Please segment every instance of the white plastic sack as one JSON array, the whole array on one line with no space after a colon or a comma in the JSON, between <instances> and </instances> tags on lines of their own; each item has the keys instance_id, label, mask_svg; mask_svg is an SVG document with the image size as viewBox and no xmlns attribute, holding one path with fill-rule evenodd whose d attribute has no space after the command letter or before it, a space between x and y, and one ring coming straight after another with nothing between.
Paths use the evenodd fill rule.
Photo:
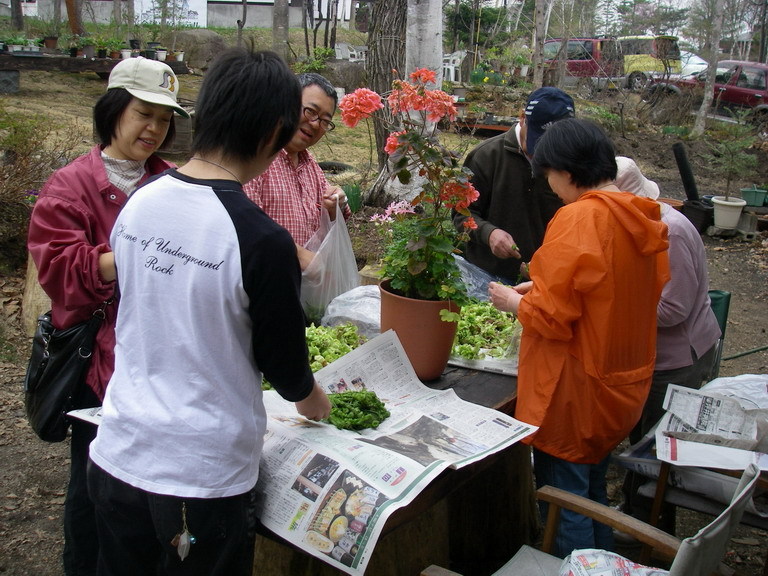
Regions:
<instances>
[{"instance_id":1,"label":"white plastic sack","mask_svg":"<svg viewBox=\"0 0 768 576\"><path fill-rule=\"evenodd\" d=\"M665 570L640 565L617 554L603 550L595 549L580 549L574 551L563 560L558 576L666 576L670 573Z\"/></svg>"},{"instance_id":2,"label":"white plastic sack","mask_svg":"<svg viewBox=\"0 0 768 576\"><path fill-rule=\"evenodd\" d=\"M380 293L378 285L364 285L355 288L334 298L326 308L326 312L322 319L322 325L331 327L350 323L355 325L362 336L369 340L380 334Z\"/></svg>"},{"instance_id":3,"label":"white plastic sack","mask_svg":"<svg viewBox=\"0 0 768 576\"><path fill-rule=\"evenodd\" d=\"M309 321L319 324L327 306L333 298L359 285L359 278L357 267L348 230L340 208L337 203L337 217L332 223L327 211L323 209L321 215L321 223L318 230L304 247L316 253L306 270L302 271L301 294L302 305Z\"/></svg>"}]
</instances>

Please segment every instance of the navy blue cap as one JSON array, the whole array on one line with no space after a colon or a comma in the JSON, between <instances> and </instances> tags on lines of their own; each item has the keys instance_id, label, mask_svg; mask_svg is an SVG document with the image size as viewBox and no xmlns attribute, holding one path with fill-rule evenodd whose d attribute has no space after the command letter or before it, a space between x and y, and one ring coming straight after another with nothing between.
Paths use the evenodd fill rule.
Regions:
<instances>
[{"instance_id":1,"label":"navy blue cap","mask_svg":"<svg viewBox=\"0 0 768 576\"><path fill-rule=\"evenodd\" d=\"M532 157L534 152L535 145L544 132L552 123L562 119L576 116L573 99L568 94L557 88L549 86L540 88L531 94L525 109L527 132L526 142L527 154Z\"/></svg>"}]
</instances>

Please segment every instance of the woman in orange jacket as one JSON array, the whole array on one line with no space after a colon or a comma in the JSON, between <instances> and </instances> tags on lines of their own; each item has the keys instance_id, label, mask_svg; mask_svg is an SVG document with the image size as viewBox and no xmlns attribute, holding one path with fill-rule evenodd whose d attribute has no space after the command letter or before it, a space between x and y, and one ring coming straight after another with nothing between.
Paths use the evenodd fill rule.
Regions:
<instances>
[{"instance_id":1,"label":"woman in orange jacket","mask_svg":"<svg viewBox=\"0 0 768 576\"><path fill-rule=\"evenodd\" d=\"M657 203L619 190L614 183L617 170L613 143L597 125L581 119L567 119L551 125L540 139L533 158L534 171L546 177L552 189L565 203L549 224L542 247L534 254L530 267L531 281L512 288L492 283L489 289L491 300L498 308L516 313L523 327L520 351L516 418L540 427L529 439L534 449L534 468L537 486L549 484L607 504L605 476L611 451L625 438L639 418L649 390L655 362L656 310L663 285L669 280L667 228L661 221ZM578 548L612 549L612 530L580 515L564 511L556 541L557 552L563 556Z\"/></svg>"}]
</instances>

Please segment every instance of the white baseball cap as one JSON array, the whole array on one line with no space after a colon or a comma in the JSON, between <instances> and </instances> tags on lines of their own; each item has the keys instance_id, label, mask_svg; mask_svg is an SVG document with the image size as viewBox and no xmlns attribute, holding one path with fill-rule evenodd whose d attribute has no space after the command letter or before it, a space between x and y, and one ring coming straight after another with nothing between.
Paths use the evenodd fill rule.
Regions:
<instances>
[{"instance_id":1,"label":"white baseball cap","mask_svg":"<svg viewBox=\"0 0 768 576\"><path fill-rule=\"evenodd\" d=\"M124 88L133 96L143 101L169 107L182 116L186 118L190 117L189 113L177 103L177 95L179 87L177 77L171 68L163 62L142 57L123 59L113 68L109 76L108 89L119 88Z\"/></svg>"},{"instance_id":2,"label":"white baseball cap","mask_svg":"<svg viewBox=\"0 0 768 576\"><path fill-rule=\"evenodd\" d=\"M618 170L615 182L617 187L621 190L631 192L637 196L649 198L655 200L658 198L660 193L658 184L644 176L634 161L628 157L616 156L616 161Z\"/></svg>"}]
</instances>

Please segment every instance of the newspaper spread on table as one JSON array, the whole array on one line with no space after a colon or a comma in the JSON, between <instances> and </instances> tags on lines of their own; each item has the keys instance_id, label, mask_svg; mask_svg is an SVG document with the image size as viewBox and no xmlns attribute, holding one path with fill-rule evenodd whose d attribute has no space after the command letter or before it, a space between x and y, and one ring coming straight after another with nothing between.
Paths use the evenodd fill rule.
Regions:
<instances>
[{"instance_id":1,"label":"newspaper spread on table","mask_svg":"<svg viewBox=\"0 0 768 576\"><path fill-rule=\"evenodd\" d=\"M327 392L367 389L375 391L392 415L375 430L353 431L339 430L328 424L309 421L298 416L293 404L284 400L274 391L265 391L264 400L268 415L268 427L261 460L259 485L262 495L261 522L276 534L310 554L349 574L363 575L385 522L394 511L408 504L435 478L447 468L460 468L501 450L534 432L536 428L497 411L461 400L452 390L439 391L428 388L418 380L396 335L390 330L316 372L316 379Z\"/></svg>"}]
</instances>

